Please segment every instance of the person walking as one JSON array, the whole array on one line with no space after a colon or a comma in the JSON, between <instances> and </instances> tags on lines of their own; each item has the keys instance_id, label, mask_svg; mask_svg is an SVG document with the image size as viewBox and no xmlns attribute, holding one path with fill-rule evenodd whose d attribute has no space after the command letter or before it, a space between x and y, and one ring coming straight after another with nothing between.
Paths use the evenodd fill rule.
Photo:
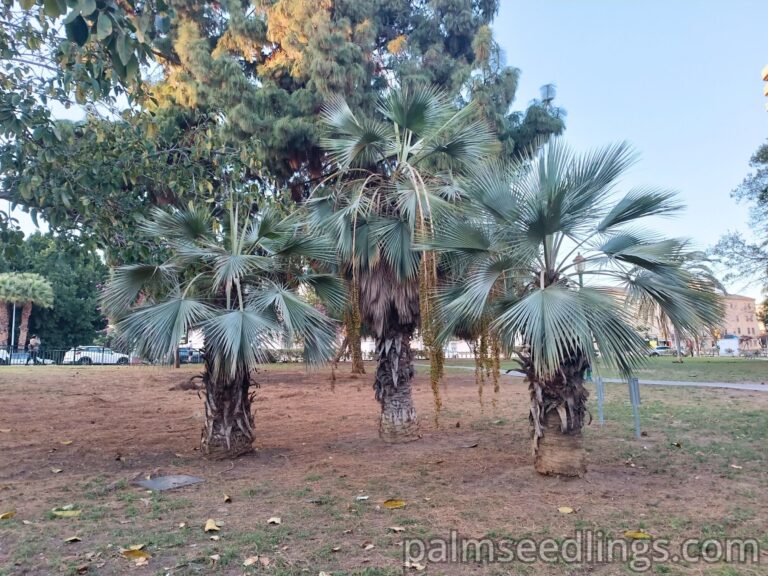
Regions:
<instances>
[{"instance_id":1,"label":"person walking","mask_svg":"<svg viewBox=\"0 0 768 576\"><path fill-rule=\"evenodd\" d=\"M35 365L39 364L38 356L41 343L41 340L34 334L29 341L29 354L26 360L25 366L29 364L30 360L32 360L34 366Z\"/></svg>"}]
</instances>

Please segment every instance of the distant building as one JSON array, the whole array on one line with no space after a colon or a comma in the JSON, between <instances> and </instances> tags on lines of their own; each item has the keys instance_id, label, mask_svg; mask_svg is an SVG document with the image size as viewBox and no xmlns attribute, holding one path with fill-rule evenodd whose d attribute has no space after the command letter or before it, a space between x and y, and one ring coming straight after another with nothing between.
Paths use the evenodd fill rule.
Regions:
<instances>
[{"instance_id":1,"label":"distant building","mask_svg":"<svg viewBox=\"0 0 768 576\"><path fill-rule=\"evenodd\" d=\"M723 324L720 328L722 337L729 336L735 336L739 338L741 348L755 348L760 347L760 337L762 332L758 318L755 298L737 295L728 295L724 297L725 313Z\"/></svg>"}]
</instances>

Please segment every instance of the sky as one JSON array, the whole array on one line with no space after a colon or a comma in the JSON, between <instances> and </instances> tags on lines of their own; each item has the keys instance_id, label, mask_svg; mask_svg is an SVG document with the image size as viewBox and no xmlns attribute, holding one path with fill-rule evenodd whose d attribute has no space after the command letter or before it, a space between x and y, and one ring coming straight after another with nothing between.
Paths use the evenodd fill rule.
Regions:
<instances>
[{"instance_id":1,"label":"sky","mask_svg":"<svg viewBox=\"0 0 768 576\"><path fill-rule=\"evenodd\" d=\"M522 70L516 106L522 109L531 99L539 97L539 87L550 82L557 86L557 104L567 109L566 139L577 150L586 150L627 139L641 157L624 182L627 186L652 185L678 190L688 209L676 219L659 222L656 228L665 233L689 238L702 250L715 243L722 234L732 230L747 231L748 209L730 198L730 192L749 172L748 159L768 135L768 113L760 73L768 61L768 0L501 0L501 10L494 24L494 32L505 52L508 63ZM760 286L729 285L731 291L759 297ZM16 212L27 230L34 229L27 217Z\"/></svg>"},{"instance_id":2,"label":"sky","mask_svg":"<svg viewBox=\"0 0 768 576\"><path fill-rule=\"evenodd\" d=\"M747 231L748 209L730 198L730 193L749 172L748 159L768 137L768 114L760 72L768 63L768 0L501 0L501 10L494 24L494 33L506 54L507 63L521 70L516 107L523 108L531 99L540 97L539 87L551 82L557 86L556 104L567 110L565 139L576 150L587 150L626 139L641 156L625 180L625 186L650 185L678 190L688 209L675 219L654 223L661 232L690 238L700 249L713 245L721 235L731 230ZM729 290L758 298L761 286L730 285Z\"/></svg>"}]
</instances>

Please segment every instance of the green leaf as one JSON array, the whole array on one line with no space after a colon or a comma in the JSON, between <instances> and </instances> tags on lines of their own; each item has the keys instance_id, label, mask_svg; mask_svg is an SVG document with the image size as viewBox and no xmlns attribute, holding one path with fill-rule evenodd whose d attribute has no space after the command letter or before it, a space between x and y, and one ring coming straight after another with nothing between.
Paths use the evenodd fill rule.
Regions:
<instances>
[{"instance_id":1,"label":"green leaf","mask_svg":"<svg viewBox=\"0 0 768 576\"><path fill-rule=\"evenodd\" d=\"M67 10L66 2L63 0L44 0L44 10L46 15L52 18L57 18L65 14Z\"/></svg>"},{"instance_id":2,"label":"green leaf","mask_svg":"<svg viewBox=\"0 0 768 576\"><path fill-rule=\"evenodd\" d=\"M77 8L83 16L88 16L92 14L96 11L97 7L95 0L79 0L78 6Z\"/></svg>"},{"instance_id":3,"label":"green leaf","mask_svg":"<svg viewBox=\"0 0 768 576\"><path fill-rule=\"evenodd\" d=\"M76 43L80 46L84 46L87 42L89 37L89 31L87 23L82 16L79 15L69 23L65 25L66 35L69 40Z\"/></svg>"},{"instance_id":4,"label":"green leaf","mask_svg":"<svg viewBox=\"0 0 768 576\"><path fill-rule=\"evenodd\" d=\"M129 63L133 54L133 49L131 39L125 34L121 33L118 37L116 43L116 47L121 63L126 67Z\"/></svg>"},{"instance_id":5,"label":"green leaf","mask_svg":"<svg viewBox=\"0 0 768 576\"><path fill-rule=\"evenodd\" d=\"M104 12L101 12L99 15L97 25L97 39L102 40L106 39L113 31L113 27L111 18Z\"/></svg>"}]
</instances>

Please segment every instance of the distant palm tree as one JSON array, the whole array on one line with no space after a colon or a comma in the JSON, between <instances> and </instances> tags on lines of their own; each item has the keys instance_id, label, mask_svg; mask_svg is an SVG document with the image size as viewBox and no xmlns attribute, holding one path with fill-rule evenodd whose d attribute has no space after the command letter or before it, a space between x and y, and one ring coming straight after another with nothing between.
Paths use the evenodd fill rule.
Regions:
<instances>
[{"instance_id":1,"label":"distant palm tree","mask_svg":"<svg viewBox=\"0 0 768 576\"><path fill-rule=\"evenodd\" d=\"M430 236L433 214L449 208L456 195L455 178L496 150L499 143L484 123L474 120L475 112L472 106L459 110L438 90L430 88L401 88L392 91L380 104L375 119L354 114L343 99L332 100L322 111L328 134L322 141L337 169L335 176L316 190L309 204L311 221L315 229L334 236L338 253L356 288L362 322L375 339L377 366L374 385L375 395L381 406L380 437L387 442L401 442L416 439L418 431L418 421L411 395L411 384L414 373L411 345L415 330L420 326L423 339L429 347L433 320L428 299L424 297L438 272L432 254L423 254L413 246L416 234ZM431 346L433 388L435 392L442 350Z\"/></svg>"},{"instance_id":2,"label":"distant palm tree","mask_svg":"<svg viewBox=\"0 0 768 576\"><path fill-rule=\"evenodd\" d=\"M682 207L671 192L654 189L635 189L614 200L615 184L633 159L627 145L612 146L580 157L572 154L563 142L555 139L526 162L507 167L492 164L478 169L466 182L462 214L441 221L430 247L442 253L455 281L443 290L444 339L453 332L466 331L486 320L508 351L515 350L530 389L530 413L536 469L543 474L581 475L586 471L581 431L586 417L587 390L584 385L585 371L599 362L629 376L646 357L648 347L633 327L629 309L654 303L679 330L692 332L698 327L718 323L723 307L711 281L689 268L690 252L684 240L663 238L647 230L645 218L673 214ZM616 298L616 287L626 290L628 302Z\"/></svg>"},{"instance_id":3,"label":"distant palm tree","mask_svg":"<svg viewBox=\"0 0 768 576\"><path fill-rule=\"evenodd\" d=\"M19 325L19 338L17 344L18 348L23 348L26 344L28 333L29 321L31 316L33 305L45 308L53 307L54 300L54 293L51 285L42 275L31 273L5 273L0 275L0 346L4 347L8 345L9 336L8 325L9 321L8 312L8 304L22 306Z\"/></svg>"},{"instance_id":4,"label":"distant palm tree","mask_svg":"<svg viewBox=\"0 0 768 576\"><path fill-rule=\"evenodd\" d=\"M168 212L156 209L142 226L145 232L166 241L172 256L162 265L129 265L115 270L106 288L104 298L105 309L117 321L116 328L137 353L151 359L172 359L181 338L192 328L199 328L205 337L204 352L205 422L202 434L202 452L211 457L233 457L252 450L253 426L251 403L252 369L269 358L269 349L290 346L298 339L302 341L305 360L310 363L321 363L329 360L336 332L334 323L305 299L313 293L329 305L341 309L345 299L341 282L333 275L316 272L325 262L334 262L335 256L329 244L321 238L308 238L295 218L281 218L275 211L267 210L253 217L240 215L237 203L232 203L224 219L213 218L207 209L197 208Z\"/></svg>"}]
</instances>

